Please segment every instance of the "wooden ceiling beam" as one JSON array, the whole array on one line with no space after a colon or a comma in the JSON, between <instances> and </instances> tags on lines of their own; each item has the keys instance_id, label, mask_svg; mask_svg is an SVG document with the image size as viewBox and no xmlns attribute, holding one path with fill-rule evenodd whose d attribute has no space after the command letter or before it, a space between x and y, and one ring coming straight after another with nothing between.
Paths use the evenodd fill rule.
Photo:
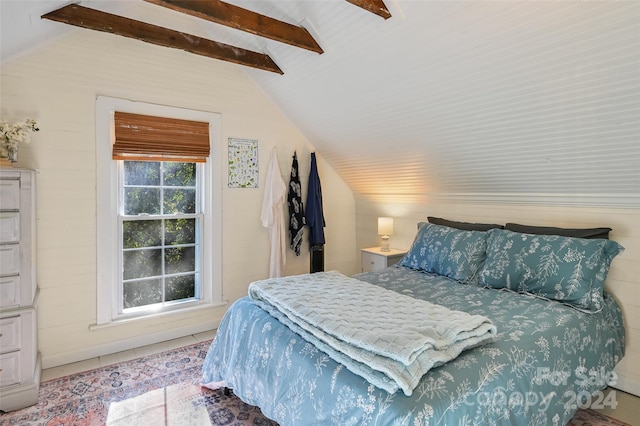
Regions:
<instances>
[{"instance_id":1,"label":"wooden ceiling beam","mask_svg":"<svg viewBox=\"0 0 640 426\"><path fill-rule=\"evenodd\" d=\"M283 74L283 72L268 55L232 46L185 33L100 11L75 4L71 4L46 14L42 18L80 27L114 34L143 41L149 43L166 47L173 48L208 57L273 72Z\"/></svg>"},{"instance_id":2,"label":"wooden ceiling beam","mask_svg":"<svg viewBox=\"0 0 640 426\"><path fill-rule=\"evenodd\" d=\"M349 2L370 12L380 16L386 20L392 16L390 12L386 6L383 0L346 0Z\"/></svg>"},{"instance_id":3,"label":"wooden ceiling beam","mask_svg":"<svg viewBox=\"0 0 640 426\"><path fill-rule=\"evenodd\" d=\"M150 3L165 7L183 13L219 24L301 48L319 53L323 53L322 49L309 32L305 28L287 23L219 0L144 0Z\"/></svg>"}]
</instances>

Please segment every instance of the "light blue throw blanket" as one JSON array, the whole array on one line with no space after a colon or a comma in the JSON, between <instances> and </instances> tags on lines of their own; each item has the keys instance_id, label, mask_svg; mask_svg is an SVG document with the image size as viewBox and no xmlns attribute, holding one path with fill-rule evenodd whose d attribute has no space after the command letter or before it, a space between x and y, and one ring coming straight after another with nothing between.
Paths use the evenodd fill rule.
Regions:
<instances>
[{"instance_id":1,"label":"light blue throw blanket","mask_svg":"<svg viewBox=\"0 0 640 426\"><path fill-rule=\"evenodd\" d=\"M486 317L453 310L399 293L332 271L256 281L249 286L249 295L255 304L259 306L354 373L363 377L374 385L393 394L400 388L409 397L421 378L426 372L455 358L463 351L493 341L496 335L496 327Z\"/></svg>"}]
</instances>

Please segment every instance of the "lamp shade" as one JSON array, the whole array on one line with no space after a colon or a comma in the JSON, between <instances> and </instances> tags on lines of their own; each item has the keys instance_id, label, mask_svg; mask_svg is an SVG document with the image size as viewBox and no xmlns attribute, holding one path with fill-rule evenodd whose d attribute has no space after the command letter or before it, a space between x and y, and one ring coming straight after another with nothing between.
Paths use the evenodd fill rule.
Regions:
<instances>
[{"instance_id":1,"label":"lamp shade","mask_svg":"<svg viewBox=\"0 0 640 426\"><path fill-rule=\"evenodd\" d=\"M379 217L378 220L378 235L392 235L393 233L393 218L391 217Z\"/></svg>"}]
</instances>

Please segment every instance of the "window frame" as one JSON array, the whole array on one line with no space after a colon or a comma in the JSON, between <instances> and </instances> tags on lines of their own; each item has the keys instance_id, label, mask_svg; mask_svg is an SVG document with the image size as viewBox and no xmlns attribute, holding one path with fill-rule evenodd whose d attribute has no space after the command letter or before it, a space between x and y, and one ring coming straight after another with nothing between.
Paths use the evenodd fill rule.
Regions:
<instances>
[{"instance_id":1,"label":"window frame","mask_svg":"<svg viewBox=\"0 0 640 426\"><path fill-rule=\"evenodd\" d=\"M105 325L134 318L146 318L153 315L222 305L222 256L221 252L222 236L222 219L221 198L222 184L221 173L220 114L100 96L96 101L97 211L97 239L96 250L97 260L96 325ZM168 305L158 309L137 311L126 314L119 312L119 301L121 278L118 269L121 244L121 232L118 210L121 186L119 170L124 161L112 159L112 146L115 140L114 125L114 115L115 111L162 116L180 119L208 122L211 152L205 163L196 164L201 168L202 191L201 198L203 218L202 224L200 299Z\"/></svg>"}]
</instances>

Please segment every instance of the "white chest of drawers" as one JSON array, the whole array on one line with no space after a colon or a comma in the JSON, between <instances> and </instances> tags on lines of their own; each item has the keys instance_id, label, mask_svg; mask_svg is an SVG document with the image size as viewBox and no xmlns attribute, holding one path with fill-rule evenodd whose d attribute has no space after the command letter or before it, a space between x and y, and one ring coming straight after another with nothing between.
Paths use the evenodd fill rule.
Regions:
<instances>
[{"instance_id":1,"label":"white chest of drawers","mask_svg":"<svg viewBox=\"0 0 640 426\"><path fill-rule=\"evenodd\" d=\"M9 411L25 407L36 403L39 388L41 367L37 344L37 307L38 293L35 260L35 171L23 169L1 168L0 173L0 410Z\"/></svg>"}]
</instances>

